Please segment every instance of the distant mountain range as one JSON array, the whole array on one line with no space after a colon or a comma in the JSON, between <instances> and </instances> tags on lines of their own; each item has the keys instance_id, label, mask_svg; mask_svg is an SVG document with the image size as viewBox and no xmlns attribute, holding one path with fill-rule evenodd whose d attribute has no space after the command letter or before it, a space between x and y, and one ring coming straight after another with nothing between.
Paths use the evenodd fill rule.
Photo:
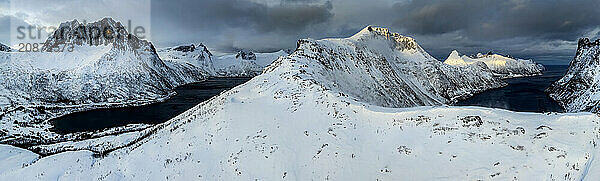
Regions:
<instances>
[{"instance_id":1,"label":"distant mountain range","mask_svg":"<svg viewBox=\"0 0 600 181\"><path fill-rule=\"evenodd\" d=\"M479 53L473 57L465 56L467 55L460 56L458 51L454 50L444 62L444 63L455 66L467 66L475 64L478 62L482 62L487 67L496 75L502 78L509 78L529 76L534 76L541 75L545 69L542 64L538 64L530 60L517 59L496 54L488 53L490 54L483 54Z\"/></svg>"}]
</instances>

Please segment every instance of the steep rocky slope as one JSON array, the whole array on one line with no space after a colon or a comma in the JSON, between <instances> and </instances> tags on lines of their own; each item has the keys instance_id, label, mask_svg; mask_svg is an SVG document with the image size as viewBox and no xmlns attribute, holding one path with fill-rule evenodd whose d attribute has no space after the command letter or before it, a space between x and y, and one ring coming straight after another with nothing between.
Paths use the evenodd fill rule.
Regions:
<instances>
[{"instance_id":1,"label":"steep rocky slope","mask_svg":"<svg viewBox=\"0 0 600 181\"><path fill-rule=\"evenodd\" d=\"M579 39L577 51L575 57L570 64L570 66L565 76L553 84L547 90L551 98L555 100L569 112L589 111L594 112L600 112L600 39L593 42L586 38Z\"/></svg>"}]
</instances>

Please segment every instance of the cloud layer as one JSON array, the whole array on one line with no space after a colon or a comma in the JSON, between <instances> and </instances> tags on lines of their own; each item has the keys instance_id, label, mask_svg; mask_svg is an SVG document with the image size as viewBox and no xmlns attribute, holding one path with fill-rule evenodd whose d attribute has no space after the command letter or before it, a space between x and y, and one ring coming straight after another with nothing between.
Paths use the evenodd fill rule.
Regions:
<instances>
[{"instance_id":1,"label":"cloud layer","mask_svg":"<svg viewBox=\"0 0 600 181\"><path fill-rule=\"evenodd\" d=\"M548 64L567 64L574 54L577 39L583 36L594 38L600 37L600 4L595 0L413 0L219 0L175 0L169 1L151 0L151 20L152 40L159 46L171 46L176 44L202 42L218 52L233 52L238 50L267 51L294 47L296 40L303 38L345 37L353 34L369 24L388 27L395 31L413 37L434 56L443 60L451 50L456 49L467 54L492 51L527 58L533 58ZM82 1L76 4L83 11L64 11L69 5L63 5L60 12L45 9L43 21L52 23L65 21L65 17L85 16L95 9L82 5L83 0L59 0L62 1ZM112 11L126 11L112 5ZM28 14L32 17L40 13L32 11ZM5 30L0 29L0 38L4 37ZM0 0L0 5L7 4L7 0ZM6 18L0 17L0 23L4 23Z\"/></svg>"}]
</instances>

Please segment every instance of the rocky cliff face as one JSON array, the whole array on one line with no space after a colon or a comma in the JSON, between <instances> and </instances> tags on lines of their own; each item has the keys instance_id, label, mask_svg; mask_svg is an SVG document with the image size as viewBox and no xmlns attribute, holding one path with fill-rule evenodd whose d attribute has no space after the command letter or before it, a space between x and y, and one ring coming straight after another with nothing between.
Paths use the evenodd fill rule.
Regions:
<instances>
[{"instance_id":1,"label":"rocky cliff face","mask_svg":"<svg viewBox=\"0 0 600 181\"><path fill-rule=\"evenodd\" d=\"M551 98L555 100L569 112L587 111L596 112L600 112L600 39L592 42L587 38L579 39L577 51L575 57L570 64L570 66L565 76L553 84L547 90Z\"/></svg>"}]
</instances>

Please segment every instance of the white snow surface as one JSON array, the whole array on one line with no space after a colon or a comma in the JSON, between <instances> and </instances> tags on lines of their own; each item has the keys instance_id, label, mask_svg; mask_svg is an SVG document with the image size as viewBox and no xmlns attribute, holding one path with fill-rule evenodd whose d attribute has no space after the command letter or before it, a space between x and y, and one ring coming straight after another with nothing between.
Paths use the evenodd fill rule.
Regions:
<instances>
[{"instance_id":1,"label":"white snow surface","mask_svg":"<svg viewBox=\"0 0 600 181\"><path fill-rule=\"evenodd\" d=\"M482 62L494 73L498 76L504 78L508 78L528 76L534 76L541 75L545 68L540 64L538 64L531 60L517 59L503 56L498 54L484 55L479 53L474 57L470 57L466 55L461 56L457 50L453 50L448 57L443 63L454 66L462 67L472 65L478 62Z\"/></svg>"},{"instance_id":2,"label":"white snow surface","mask_svg":"<svg viewBox=\"0 0 600 181\"><path fill-rule=\"evenodd\" d=\"M396 72L374 73L383 69L372 68L370 61L389 62L398 61L407 64L425 61L423 51L409 39L395 35L391 42L382 28L375 31L371 27L355 36L347 39L301 40L297 51L287 57L280 58L266 69L265 73L244 84L200 104L167 122L148 128L140 138L99 155L97 149L64 152L39 159L24 167L18 163L29 163L32 159L23 159L19 162L0 168L0 180L264 180L600 180L600 171L597 142L600 137L599 116L590 113L558 114L518 113L504 110L473 107L451 107L447 106L402 108L381 107L395 99L370 99L347 92L353 88L371 86L368 77L383 78ZM347 81L350 75L355 75L353 84L336 82L336 77ZM118 135L108 140L132 140L129 135ZM5 152L14 148L0 147L0 152ZM392 70L410 71L407 66ZM378 95L375 91L363 93ZM102 145L102 139L95 144Z\"/></svg>"}]
</instances>

